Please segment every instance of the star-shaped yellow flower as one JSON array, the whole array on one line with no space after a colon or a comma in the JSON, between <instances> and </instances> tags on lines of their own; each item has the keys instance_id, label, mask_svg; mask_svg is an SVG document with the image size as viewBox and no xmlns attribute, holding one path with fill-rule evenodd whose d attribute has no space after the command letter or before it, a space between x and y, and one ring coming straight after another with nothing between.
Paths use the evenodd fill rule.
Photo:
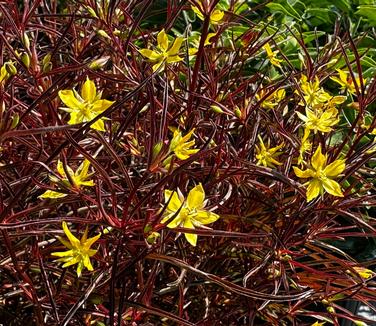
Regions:
<instances>
[{"instance_id":1,"label":"star-shaped yellow flower","mask_svg":"<svg viewBox=\"0 0 376 326\"><path fill-rule=\"evenodd\" d=\"M93 174L88 174L90 163L88 160L84 160L82 164L77 168L76 173L68 166L66 166L66 170L68 171L69 177L68 179L63 166L63 164L59 159L57 166L57 170L61 177L61 180L57 179L56 177L50 176L51 181L57 183L60 181L67 187L73 186L73 187L78 189L82 186L93 186L95 185L93 180L86 180ZM46 199L49 198L53 199L60 198L67 196L66 193L59 192L51 190L48 190L38 197ZM70 179L74 183L72 184L70 183Z\"/></svg>"},{"instance_id":2,"label":"star-shaped yellow flower","mask_svg":"<svg viewBox=\"0 0 376 326\"><path fill-rule=\"evenodd\" d=\"M214 9L210 15L210 23L214 25L219 24L223 18L224 16L224 12L218 9ZM199 19L203 21L204 20L204 16L202 12L203 11L203 7L201 1L196 1L199 3L200 7L200 8L196 6L191 6L192 9Z\"/></svg>"},{"instance_id":3,"label":"star-shaped yellow flower","mask_svg":"<svg viewBox=\"0 0 376 326\"><path fill-rule=\"evenodd\" d=\"M266 98L260 103L261 108L268 109L273 109L280 104L280 103L285 97L286 91L283 89L278 89ZM261 89L256 95L256 99L259 101L265 96L267 92L265 89Z\"/></svg>"},{"instance_id":4,"label":"star-shaped yellow flower","mask_svg":"<svg viewBox=\"0 0 376 326\"><path fill-rule=\"evenodd\" d=\"M280 59L277 59L277 55L279 51L272 51L271 47L269 43L266 43L263 47L263 48L266 52L268 58L271 64L277 67L282 68L280 63L284 61Z\"/></svg>"},{"instance_id":5,"label":"star-shaped yellow flower","mask_svg":"<svg viewBox=\"0 0 376 326\"><path fill-rule=\"evenodd\" d=\"M98 250L90 249L93 244L100 238L100 234L88 239L88 229L87 227L80 241L71 232L68 227L65 221L62 224L63 229L69 241L66 240L58 236L59 241L69 250L62 252L54 252L50 255L60 257L55 261L64 262L63 268L73 265L78 264L76 272L78 277L80 277L82 271L85 266L89 271L93 271L93 267L90 261L90 257L94 256Z\"/></svg>"},{"instance_id":6,"label":"star-shaped yellow flower","mask_svg":"<svg viewBox=\"0 0 376 326\"><path fill-rule=\"evenodd\" d=\"M212 223L219 219L219 215L204 209L206 203L204 190L200 182L200 184L191 189L186 200L179 190L175 191L169 190L165 190L164 194L165 202L167 204L161 223L165 223L171 221L167 225L168 228L184 227L190 229ZM196 246L198 237L196 234L184 233L186 239L191 245Z\"/></svg>"},{"instance_id":7,"label":"star-shaped yellow flower","mask_svg":"<svg viewBox=\"0 0 376 326\"><path fill-rule=\"evenodd\" d=\"M311 108L326 102L331 99L331 95L325 91L321 86L320 88L320 82L318 77L316 76L314 81L308 81L308 77L302 74L300 82L301 93L296 91L299 95L303 97L304 101L299 102L299 105L306 105Z\"/></svg>"},{"instance_id":8,"label":"star-shaped yellow flower","mask_svg":"<svg viewBox=\"0 0 376 326\"><path fill-rule=\"evenodd\" d=\"M260 135L258 135L258 138L260 142L259 146L255 144L256 150L256 158L257 160L256 165L261 165L265 167L275 168L275 165L282 165L282 163L276 160L277 157L283 153L277 151L284 146L281 144L275 147L271 148L270 149L270 144L265 145Z\"/></svg>"},{"instance_id":9,"label":"star-shaped yellow flower","mask_svg":"<svg viewBox=\"0 0 376 326\"><path fill-rule=\"evenodd\" d=\"M169 150L175 154L180 160L186 160L192 155L198 152L200 150L198 149L192 149L192 148L195 144L195 140L190 140L194 132L194 129L193 129L189 132L184 136L183 137L181 131L177 130L174 131L173 137L170 143Z\"/></svg>"},{"instance_id":10,"label":"star-shaped yellow flower","mask_svg":"<svg viewBox=\"0 0 376 326\"><path fill-rule=\"evenodd\" d=\"M307 202L312 200L321 194L325 191L334 196L343 197L340 185L333 179L338 177L345 169L345 160L340 159L334 161L327 166L327 155L323 155L321 149L321 144L317 149L311 159L311 166L303 171L297 167L293 167L295 173L299 178L310 179L305 185L308 185L307 190Z\"/></svg>"},{"instance_id":11,"label":"star-shaped yellow flower","mask_svg":"<svg viewBox=\"0 0 376 326\"><path fill-rule=\"evenodd\" d=\"M105 100L101 99L102 93L97 93L96 87L93 81L87 78L82 87L80 96L75 90L61 90L58 94L63 103L68 107L64 108L59 108L70 113L70 119L67 124L76 124L90 121L100 114L112 105L114 101ZM101 131L105 131L103 117L90 126L93 129Z\"/></svg>"},{"instance_id":12,"label":"star-shaped yellow flower","mask_svg":"<svg viewBox=\"0 0 376 326\"><path fill-rule=\"evenodd\" d=\"M336 69L338 73L338 77L331 77L329 78L341 85L341 89L353 95L355 95L356 91L355 85L353 80L349 72L340 69ZM355 77L355 81L358 86L359 88L360 86L360 79L359 77ZM363 79L363 85L366 81L366 79Z\"/></svg>"},{"instance_id":13,"label":"star-shaped yellow flower","mask_svg":"<svg viewBox=\"0 0 376 326\"><path fill-rule=\"evenodd\" d=\"M332 127L336 125L339 122L338 111L335 107L330 107L326 110L320 110L316 109L312 110L306 107L306 116L299 112L297 114L301 120L303 120L305 124L305 128L310 129L308 130L313 130L315 134L319 131L324 133L332 131Z\"/></svg>"},{"instance_id":14,"label":"star-shaped yellow flower","mask_svg":"<svg viewBox=\"0 0 376 326\"><path fill-rule=\"evenodd\" d=\"M179 51L181 46L184 39L183 37L177 37L170 48L169 43L168 37L164 29L158 33L157 38L157 46L155 50L145 49L140 49L139 51L141 55L149 59L154 64L152 68L154 72L158 70L163 64L167 63L171 63L178 62L183 60L183 58L179 57Z\"/></svg>"}]
</instances>

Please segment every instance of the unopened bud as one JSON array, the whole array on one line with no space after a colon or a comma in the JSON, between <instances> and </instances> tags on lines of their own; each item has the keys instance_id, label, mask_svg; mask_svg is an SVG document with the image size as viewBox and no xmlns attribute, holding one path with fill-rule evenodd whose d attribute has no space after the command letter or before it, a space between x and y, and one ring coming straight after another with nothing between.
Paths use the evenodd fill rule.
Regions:
<instances>
[{"instance_id":1,"label":"unopened bud","mask_svg":"<svg viewBox=\"0 0 376 326\"><path fill-rule=\"evenodd\" d=\"M22 40L23 44L24 45L26 49L30 50L30 40L26 32L24 32L22 36Z\"/></svg>"},{"instance_id":2,"label":"unopened bud","mask_svg":"<svg viewBox=\"0 0 376 326\"><path fill-rule=\"evenodd\" d=\"M212 111L219 114L223 114L224 112L219 106L215 105L211 105L210 107Z\"/></svg>"},{"instance_id":3,"label":"unopened bud","mask_svg":"<svg viewBox=\"0 0 376 326\"><path fill-rule=\"evenodd\" d=\"M357 320L353 320L353 321L356 326L367 326L369 325L365 323L365 322Z\"/></svg>"},{"instance_id":4,"label":"unopened bud","mask_svg":"<svg viewBox=\"0 0 376 326\"><path fill-rule=\"evenodd\" d=\"M153 146L152 154L152 158L155 159L157 157L161 150L163 145L163 142L159 142Z\"/></svg>"},{"instance_id":5,"label":"unopened bud","mask_svg":"<svg viewBox=\"0 0 376 326\"><path fill-rule=\"evenodd\" d=\"M100 29L101 30L98 30L97 34L98 32L98 36L99 35L106 38L111 39L109 35L104 30Z\"/></svg>"},{"instance_id":6,"label":"unopened bud","mask_svg":"<svg viewBox=\"0 0 376 326\"><path fill-rule=\"evenodd\" d=\"M334 314L335 313L335 309L331 306L329 306L326 308L329 313Z\"/></svg>"},{"instance_id":7,"label":"unopened bud","mask_svg":"<svg viewBox=\"0 0 376 326\"><path fill-rule=\"evenodd\" d=\"M16 75L17 74L17 70L13 63L11 61L4 63L7 73L12 76L12 75Z\"/></svg>"},{"instance_id":8,"label":"unopened bud","mask_svg":"<svg viewBox=\"0 0 376 326\"><path fill-rule=\"evenodd\" d=\"M17 112L12 118L11 129L13 129L17 126L19 121L19 116Z\"/></svg>"},{"instance_id":9,"label":"unopened bud","mask_svg":"<svg viewBox=\"0 0 376 326\"><path fill-rule=\"evenodd\" d=\"M241 119L242 115L242 114L241 110L237 107L238 108L235 108L234 112L236 117L240 119Z\"/></svg>"},{"instance_id":10,"label":"unopened bud","mask_svg":"<svg viewBox=\"0 0 376 326\"><path fill-rule=\"evenodd\" d=\"M42 71L44 72L42 73L49 73L47 72L51 71L52 67L52 63L50 62L46 63L48 64L43 65Z\"/></svg>"},{"instance_id":11,"label":"unopened bud","mask_svg":"<svg viewBox=\"0 0 376 326\"><path fill-rule=\"evenodd\" d=\"M89 6L86 6L86 8L91 16L95 18L99 18L98 17L95 12L94 9Z\"/></svg>"},{"instance_id":12,"label":"unopened bud","mask_svg":"<svg viewBox=\"0 0 376 326\"><path fill-rule=\"evenodd\" d=\"M21 60L28 69L30 66L30 57L27 53L23 53L21 56Z\"/></svg>"},{"instance_id":13,"label":"unopened bud","mask_svg":"<svg viewBox=\"0 0 376 326\"><path fill-rule=\"evenodd\" d=\"M108 61L110 57L108 56L107 56L95 60L90 63L89 63L88 67L91 69L96 70L104 67Z\"/></svg>"},{"instance_id":14,"label":"unopened bud","mask_svg":"<svg viewBox=\"0 0 376 326\"><path fill-rule=\"evenodd\" d=\"M47 53L49 54L46 54L42 60L42 64L44 65L48 64L51 60L51 53Z\"/></svg>"}]
</instances>

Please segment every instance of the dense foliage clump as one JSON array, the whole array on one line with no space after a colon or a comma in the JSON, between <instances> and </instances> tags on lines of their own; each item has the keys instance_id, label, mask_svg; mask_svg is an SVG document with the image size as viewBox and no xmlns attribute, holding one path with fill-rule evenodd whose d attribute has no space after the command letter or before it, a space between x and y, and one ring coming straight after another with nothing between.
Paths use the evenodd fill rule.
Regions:
<instances>
[{"instance_id":1,"label":"dense foliage clump","mask_svg":"<svg viewBox=\"0 0 376 326\"><path fill-rule=\"evenodd\" d=\"M376 249L375 191L376 119L376 57L375 42L376 9L372 1L263 1L219 0L162 1L138 0L26 1L1 1L0 16L0 325L338 325L345 320L363 326L373 322L343 307L350 302L363 302L374 314Z\"/></svg>"}]
</instances>

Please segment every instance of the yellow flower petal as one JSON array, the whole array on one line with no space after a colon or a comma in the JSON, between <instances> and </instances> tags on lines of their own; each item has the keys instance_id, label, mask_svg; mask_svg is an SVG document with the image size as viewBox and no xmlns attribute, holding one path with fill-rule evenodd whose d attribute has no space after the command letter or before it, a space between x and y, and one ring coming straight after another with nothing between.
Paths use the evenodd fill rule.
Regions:
<instances>
[{"instance_id":1,"label":"yellow flower petal","mask_svg":"<svg viewBox=\"0 0 376 326\"><path fill-rule=\"evenodd\" d=\"M327 159L326 155L323 155L321 151L321 145L319 145L314 154L312 157L311 161L312 167L316 170L322 169L326 164Z\"/></svg>"},{"instance_id":2,"label":"yellow flower petal","mask_svg":"<svg viewBox=\"0 0 376 326\"><path fill-rule=\"evenodd\" d=\"M205 197L205 193L201 183L200 183L192 189L191 190L188 195L187 200L187 205L189 209L201 209L203 206L204 201Z\"/></svg>"},{"instance_id":3,"label":"yellow flower petal","mask_svg":"<svg viewBox=\"0 0 376 326\"><path fill-rule=\"evenodd\" d=\"M165 189L164 194L165 203L169 202L167 209L168 211L173 212L178 211L181 207L183 203L181 202L177 193L170 190L166 190Z\"/></svg>"},{"instance_id":4,"label":"yellow flower petal","mask_svg":"<svg viewBox=\"0 0 376 326\"><path fill-rule=\"evenodd\" d=\"M324 170L325 175L329 177L336 177L340 174L345 170L345 160L335 160L335 161L328 165Z\"/></svg>"},{"instance_id":5,"label":"yellow flower petal","mask_svg":"<svg viewBox=\"0 0 376 326\"><path fill-rule=\"evenodd\" d=\"M185 233L184 234L186 239L192 246L196 246L197 242L197 238L198 238L197 234ZM186 219L183 225L184 228L190 229L194 229L194 227L190 219Z\"/></svg>"},{"instance_id":6,"label":"yellow flower petal","mask_svg":"<svg viewBox=\"0 0 376 326\"><path fill-rule=\"evenodd\" d=\"M177 37L174 42L170 49L168 51L169 56L174 56L178 55L180 48L184 39L183 37Z\"/></svg>"},{"instance_id":7,"label":"yellow flower petal","mask_svg":"<svg viewBox=\"0 0 376 326\"><path fill-rule=\"evenodd\" d=\"M87 77L87 78L82 87L81 91L81 95L84 100L89 103L94 102L95 99L97 94L96 89L95 83L92 81Z\"/></svg>"},{"instance_id":8,"label":"yellow flower petal","mask_svg":"<svg viewBox=\"0 0 376 326\"><path fill-rule=\"evenodd\" d=\"M92 110L99 114L100 113L101 113L110 107L116 101L102 100L98 100L94 102L92 106Z\"/></svg>"},{"instance_id":9,"label":"yellow flower petal","mask_svg":"<svg viewBox=\"0 0 376 326\"><path fill-rule=\"evenodd\" d=\"M341 190L340 185L336 181L329 179L325 179L321 181L324 188L328 193L338 197L343 197L343 194Z\"/></svg>"},{"instance_id":10,"label":"yellow flower petal","mask_svg":"<svg viewBox=\"0 0 376 326\"><path fill-rule=\"evenodd\" d=\"M307 202L311 201L312 200L318 196L322 188L321 182L320 181L316 179L312 179L309 183L307 190L306 197L307 195Z\"/></svg>"},{"instance_id":11,"label":"yellow flower petal","mask_svg":"<svg viewBox=\"0 0 376 326\"><path fill-rule=\"evenodd\" d=\"M62 198L68 195L65 193L49 190L48 190L43 193L43 194L39 196L39 198L46 199L57 199Z\"/></svg>"},{"instance_id":12,"label":"yellow flower petal","mask_svg":"<svg viewBox=\"0 0 376 326\"><path fill-rule=\"evenodd\" d=\"M194 218L193 224L195 224L195 220L196 221L200 224L204 225L213 223L218 220L220 216L212 212L203 210L199 210Z\"/></svg>"},{"instance_id":13,"label":"yellow flower petal","mask_svg":"<svg viewBox=\"0 0 376 326\"><path fill-rule=\"evenodd\" d=\"M167 52L169 44L168 38L166 33L164 29L163 29L158 33L157 37L158 47L165 52Z\"/></svg>"},{"instance_id":14,"label":"yellow flower petal","mask_svg":"<svg viewBox=\"0 0 376 326\"><path fill-rule=\"evenodd\" d=\"M294 172L295 173L297 177L302 178L310 178L314 176L314 171L313 171L309 169L304 170L304 171L300 169L299 168L294 166L293 168Z\"/></svg>"},{"instance_id":15,"label":"yellow flower petal","mask_svg":"<svg viewBox=\"0 0 376 326\"><path fill-rule=\"evenodd\" d=\"M80 247L80 240L75 237L71 232L68 227L66 222L64 220L62 223L63 230L67 237L73 247Z\"/></svg>"},{"instance_id":16,"label":"yellow flower petal","mask_svg":"<svg viewBox=\"0 0 376 326\"><path fill-rule=\"evenodd\" d=\"M210 16L210 19L211 23L216 24L220 22L223 18L224 16L224 12L218 9L215 9Z\"/></svg>"},{"instance_id":17,"label":"yellow flower petal","mask_svg":"<svg viewBox=\"0 0 376 326\"><path fill-rule=\"evenodd\" d=\"M73 91L71 90L60 90L58 93L59 96L63 103L70 108L77 109L81 108L83 104L76 98Z\"/></svg>"},{"instance_id":18,"label":"yellow flower petal","mask_svg":"<svg viewBox=\"0 0 376 326\"><path fill-rule=\"evenodd\" d=\"M139 50L138 50L141 54L142 55L152 61L159 61L161 58L161 54L158 53L154 51L147 49L141 49Z\"/></svg>"},{"instance_id":19,"label":"yellow flower petal","mask_svg":"<svg viewBox=\"0 0 376 326\"><path fill-rule=\"evenodd\" d=\"M65 257L74 255L73 254L73 250L67 250L69 251L61 252L55 252L51 253L52 256L61 257Z\"/></svg>"},{"instance_id":20,"label":"yellow flower petal","mask_svg":"<svg viewBox=\"0 0 376 326\"><path fill-rule=\"evenodd\" d=\"M104 121L101 119L98 120L90 126L92 127L90 128L100 131L106 131L104 124Z\"/></svg>"}]
</instances>

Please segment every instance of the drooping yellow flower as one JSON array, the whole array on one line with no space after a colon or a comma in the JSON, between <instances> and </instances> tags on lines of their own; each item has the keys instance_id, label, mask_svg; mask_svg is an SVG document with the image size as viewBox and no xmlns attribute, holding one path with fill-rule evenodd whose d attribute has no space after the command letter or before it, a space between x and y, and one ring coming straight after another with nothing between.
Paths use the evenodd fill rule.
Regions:
<instances>
[{"instance_id":1,"label":"drooping yellow flower","mask_svg":"<svg viewBox=\"0 0 376 326\"><path fill-rule=\"evenodd\" d=\"M312 110L306 107L306 116L299 112L297 114L301 120L303 120L305 124L305 128L310 129L308 130L313 130L315 134L319 131L324 133L332 131L332 127L336 125L339 122L338 111L335 107L331 107L325 111L319 110L315 110L317 109Z\"/></svg>"},{"instance_id":2,"label":"drooping yellow flower","mask_svg":"<svg viewBox=\"0 0 376 326\"><path fill-rule=\"evenodd\" d=\"M361 266L353 266L354 270L364 279L368 279L374 276L375 273L371 270Z\"/></svg>"},{"instance_id":3,"label":"drooping yellow flower","mask_svg":"<svg viewBox=\"0 0 376 326\"><path fill-rule=\"evenodd\" d=\"M214 25L219 24L223 18L224 16L224 12L218 9L214 9L212 13L210 15L210 23ZM192 5L191 7L192 9L199 19L203 21L204 20L204 16L202 12L203 8L201 1L196 1L199 3L200 7L199 9L197 6Z\"/></svg>"},{"instance_id":4,"label":"drooping yellow flower","mask_svg":"<svg viewBox=\"0 0 376 326\"><path fill-rule=\"evenodd\" d=\"M311 150L312 146L312 144L309 139L310 132L311 131L307 128L304 129L304 134L301 141L301 145L299 150L298 165L305 163L304 157L305 153Z\"/></svg>"},{"instance_id":5,"label":"drooping yellow flower","mask_svg":"<svg viewBox=\"0 0 376 326\"><path fill-rule=\"evenodd\" d=\"M77 239L71 232L68 227L65 221L62 224L63 230L69 241L66 240L58 236L59 241L69 250L62 252L55 252L51 253L52 256L61 257L55 260L64 263L62 267L64 268L73 265L78 264L76 272L79 278L84 267L86 267L89 271L93 271L93 267L91 263L90 258L96 254L98 250L90 249L93 244L100 238L100 234L88 239L88 228L86 228L81 240Z\"/></svg>"},{"instance_id":6,"label":"drooping yellow flower","mask_svg":"<svg viewBox=\"0 0 376 326\"><path fill-rule=\"evenodd\" d=\"M268 109L273 109L277 106L278 106L281 101L285 98L286 91L283 89L279 89L277 90L271 94L260 103L261 108ZM256 95L256 99L259 101L265 96L267 92L265 89L261 89Z\"/></svg>"},{"instance_id":7,"label":"drooping yellow flower","mask_svg":"<svg viewBox=\"0 0 376 326\"><path fill-rule=\"evenodd\" d=\"M280 59L277 59L277 55L279 51L277 49L276 51L272 51L271 47L269 43L266 43L263 47L263 48L266 52L268 58L271 64L277 67L282 68L280 63L284 61Z\"/></svg>"},{"instance_id":8,"label":"drooping yellow flower","mask_svg":"<svg viewBox=\"0 0 376 326\"><path fill-rule=\"evenodd\" d=\"M258 138L260 142L259 146L255 144L256 150L256 158L257 160L256 165L264 165L262 166L267 167L274 168L276 164L277 165L282 165L282 163L276 160L277 157L283 153L277 151L284 146L281 144L275 147L271 148L270 149L270 144L265 145L260 135L258 135Z\"/></svg>"},{"instance_id":9,"label":"drooping yellow flower","mask_svg":"<svg viewBox=\"0 0 376 326\"><path fill-rule=\"evenodd\" d=\"M68 107L64 108L59 108L70 113L70 119L67 123L71 125L86 122L88 122L92 120L112 105L115 101L112 101L101 99L102 93L97 93L96 87L93 81L91 81L88 77L81 88L81 96L74 90L61 90L58 94L63 103ZM105 131L104 122L104 118L101 118L90 126L90 128L101 131Z\"/></svg>"},{"instance_id":10,"label":"drooping yellow flower","mask_svg":"<svg viewBox=\"0 0 376 326\"><path fill-rule=\"evenodd\" d=\"M154 63L152 68L154 72L158 70L162 65L166 63L170 63L179 62L183 60L183 58L179 57L179 51L181 46L184 39L183 37L177 37L170 48L169 43L168 37L163 28L157 35L157 46L155 50L145 49L140 49L139 51L141 55L149 59L150 62Z\"/></svg>"},{"instance_id":11,"label":"drooping yellow flower","mask_svg":"<svg viewBox=\"0 0 376 326\"><path fill-rule=\"evenodd\" d=\"M345 160L340 159L334 161L327 166L327 155L323 155L321 149L321 144L317 149L311 159L311 163L310 167L303 171L297 167L293 167L295 173L299 178L310 179L305 185L308 185L307 190L307 203L321 194L325 191L334 196L343 197L340 185L333 179L338 177L345 169Z\"/></svg>"},{"instance_id":12,"label":"drooping yellow flower","mask_svg":"<svg viewBox=\"0 0 376 326\"><path fill-rule=\"evenodd\" d=\"M172 218L174 219L167 224L168 228L184 227L190 229L212 223L219 219L219 215L204 209L206 204L205 197L205 192L200 182L199 184L192 189L191 188L186 201L179 189L177 191L165 190L164 195L165 202L167 205L161 223L165 223ZM198 237L196 234L184 233L186 239L191 245L196 246Z\"/></svg>"},{"instance_id":13,"label":"drooping yellow flower","mask_svg":"<svg viewBox=\"0 0 376 326\"><path fill-rule=\"evenodd\" d=\"M316 76L314 81L308 81L308 77L302 74L300 82L301 93L297 90L296 93L303 97L304 101L299 102L299 105L306 105L311 108L326 102L331 99L331 95L324 90L324 89L320 87L320 82L317 76Z\"/></svg>"},{"instance_id":14,"label":"drooping yellow flower","mask_svg":"<svg viewBox=\"0 0 376 326\"><path fill-rule=\"evenodd\" d=\"M338 77L330 77L330 79L331 79L340 85L341 85L341 90L346 91L350 94L355 95L356 91L356 88L353 80L349 72L340 69L336 69L338 73ZM358 86L359 88L360 86L360 79L359 77L355 77L355 81ZM365 84L367 79L363 79L363 84Z\"/></svg>"},{"instance_id":15,"label":"drooping yellow flower","mask_svg":"<svg viewBox=\"0 0 376 326\"><path fill-rule=\"evenodd\" d=\"M194 128L184 136L182 136L182 133L177 128L174 132L173 137L170 143L169 150L175 154L180 160L186 160L192 155L198 152L200 150L198 149L192 149L192 148L195 144L195 140L190 140L194 132Z\"/></svg>"},{"instance_id":16,"label":"drooping yellow flower","mask_svg":"<svg viewBox=\"0 0 376 326\"><path fill-rule=\"evenodd\" d=\"M61 177L59 181L56 177L50 176L51 181L57 183L60 181L66 186L69 187L73 186L74 188L78 189L82 186L94 186L95 184L93 180L86 180L93 175L88 173L90 162L91 161L85 160L77 169L75 173L69 166L65 166L70 178L67 177L62 163L59 159L57 166L57 170ZM68 195L64 193L51 190L48 190L38 197L45 199L48 198L53 199L62 198ZM69 178L74 183L71 184Z\"/></svg>"}]
</instances>

